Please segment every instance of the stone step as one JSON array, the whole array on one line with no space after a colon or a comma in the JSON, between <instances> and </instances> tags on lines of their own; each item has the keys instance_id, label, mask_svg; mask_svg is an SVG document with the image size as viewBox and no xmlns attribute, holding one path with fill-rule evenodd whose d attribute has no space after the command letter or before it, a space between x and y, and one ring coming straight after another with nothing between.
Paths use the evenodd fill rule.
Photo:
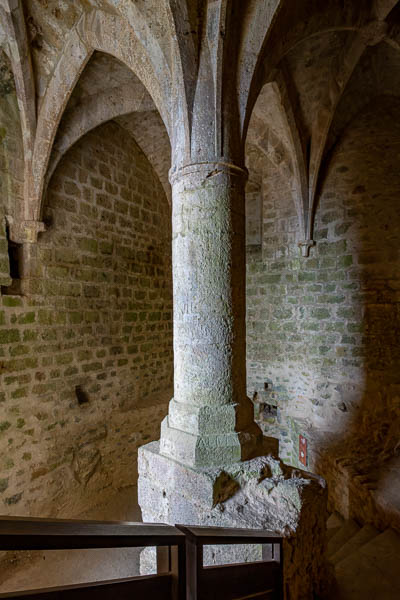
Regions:
<instances>
[{"instance_id":1,"label":"stone step","mask_svg":"<svg viewBox=\"0 0 400 600\"><path fill-rule=\"evenodd\" d=\"M400 536L390 529L375 537L367 543L360 547L358 551L353 553L336 565L335 569L337 585L335 600L399 600L400 596Z\"/></svg>"},{"instance_id":2,"label":"stone step","mask_svg":"<svg viewBox=\"0 0 400 600\"><path fill-rule=\"evenodd\" d=\"M328 545L331 538L342 528L340 527L337 527L333 528L327 529L326 537L327 543Z\"/></svg>"},{"instance_id":3,"label":"stone step","mask_svg":"<svg viewBox=\"0 0 400 600\"><path fill-rule=\"evenodd\" d=\"M360 528L354 520L350 519L350 520L344 522L338 531L332 537L329 541L327 547L327 556L330 561L331 557L358 532Z\"/></svg>"},{"instance_id":4,"label":"stone step","mask_svg":"<svg viewBox=\"0 0 400 600\"><path fill-rule=\"evenodd\" d=\"M331 556L330 561L336 565L342 560L346 558L360 549L360 547L367 543L379 535L379 531L371 525L368 524L364 526L352 537L335 553Z\"/></svg>"},{"instance_id":5,"label":"stone step","mask_svg":"<svg viewBox=\"0 0 400 600\"><path fill-rule=\"evenodd\" d=\"M327 544L331 538L337 533L343 524L344 523L344 519L339 513L335 512L331 514L327 520L327 531L326 536Z\"/></svg>"},{"instance_id":6,"label":"stone step","mask_svg":"<svg viewBox=\"0 0 400 600\"><path fill-rule=\"evenodd\" d=\"M327 529L329 530L334 528L338 528L342 526L344 524L345 520L339 513L335 512L332 512L327 520Z\"/></svg>"}]
</instances>

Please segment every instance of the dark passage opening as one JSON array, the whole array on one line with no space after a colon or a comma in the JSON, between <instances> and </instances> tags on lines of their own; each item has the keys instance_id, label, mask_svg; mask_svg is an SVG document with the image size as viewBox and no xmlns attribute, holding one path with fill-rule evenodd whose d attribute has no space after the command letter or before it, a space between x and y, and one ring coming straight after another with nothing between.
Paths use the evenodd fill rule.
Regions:
<instances>
[{"instance_id":1,"label":"dark passage opening","mask_svg":"<svg viewBox=\"0 0 400 600\"><path fill-rule=\"evenodd\" d=\"M22 245L11 240L10 237L9 227L7 224L6 229L6 235L8 246L9 266L12 282L10 286L1 286L1 292L4 295L21 295L21 277L22 249Z\"/></svg>"}]
</instances>

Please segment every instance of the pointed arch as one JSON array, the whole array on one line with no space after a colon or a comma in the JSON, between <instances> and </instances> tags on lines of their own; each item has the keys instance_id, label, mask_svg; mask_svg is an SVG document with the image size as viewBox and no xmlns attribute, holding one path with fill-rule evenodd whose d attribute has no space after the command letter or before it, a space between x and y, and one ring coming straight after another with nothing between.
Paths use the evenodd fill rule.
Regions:
<instances>
[{"instance_id":1,"label":"pointed arch","mask_svg":"<svg viewBox=\"0 0 400 600\"><path fill-rule=\"evenodd\" d=\"M38 117L35 141L32 160L32 171L28 185L30 202L27 216L27 220L40 221L42 195L45 175L50 157L52 147L60 120L74 88L83 70L90 58L93 50L85 44L77 31L82 22L82 18L77 27L71 33L63 49L58 63L54 71L41 104Z\"/></svg>"},{"instance_id":2,"label":"pointed arch","mask_svg":"<svg viewBox=\"0 0 400 600\"><path fill-rule=\"evenodd\" d=\"M14 78L20 117L23 148L24 180L24 199L28 198L28 202L22 202L20 207L15 212L19 212L18 219L18 225L27 218L27 207L29 203L29 191L27 187L31 172L34 143L36 128L36 98L30 50L21 0L14 2L5 0L0 8L0 20L5 28L9 54ZM18 236L19 232L14 230L14 224L17 220L14 212L13 225L11 234L13 238Z\"/></svg>"},{"instance_id":3,"label":"pointed arch","mask_svg":"<svg viewBox=\"0 0 400 600\"><path fill-rule=\"evenodd\" d=\"M101 94L90 96L77 107L66 113L67 121L64 128L58 130L58 134L53 146L46 174L45 184L47 185L59 162L66 152L82 137L91 130L112 119L137 111L146 111L155 109L153 102L144 89L139 98L135 92L135 86L130 84L108 90Z\"/></svg>"},{"instance_id":4,"label":"pointed arch","mask_svg":"<svg viewBox=\"0 0 400 600\"><path fill-rule=\"evenodd\" d=\"M95 10L83 15L70 35L61 53L60 58L49 83L39 111L28 198L30 198L28 218L33 221L40 221L44 188L51 153L57 131L61 118L77 82L94 51L98 51L112 55L131 69L141 81L152 98L166 126L168 133L170 132L170 107L169 98L165 96L151 59L128 22L123 17ZM164 75L169 76L168 64ZM122 38L125 44L119 43Z\"/></svg>"}]
</instances>

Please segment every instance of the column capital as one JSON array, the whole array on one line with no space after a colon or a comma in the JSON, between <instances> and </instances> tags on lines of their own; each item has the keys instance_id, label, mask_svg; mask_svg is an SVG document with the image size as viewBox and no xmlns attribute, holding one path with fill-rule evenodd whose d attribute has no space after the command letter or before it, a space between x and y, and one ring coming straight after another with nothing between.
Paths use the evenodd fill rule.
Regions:
<instances>
[{"instance_id":1,"label":"column capital","mask_svg":"<svg viewBox=\"0 0 400 600\"><path fill-rule=\"evenodd\" d=\"M190 175L199 176L204 179L212 177L221 173L237 176L248 179L248 171L246 167L235 164L228 161L223 158L212 161L196 162L179 167L173 166L169 172L169 180L172 186L181 179Z\"/></svg>"}]
</instances>

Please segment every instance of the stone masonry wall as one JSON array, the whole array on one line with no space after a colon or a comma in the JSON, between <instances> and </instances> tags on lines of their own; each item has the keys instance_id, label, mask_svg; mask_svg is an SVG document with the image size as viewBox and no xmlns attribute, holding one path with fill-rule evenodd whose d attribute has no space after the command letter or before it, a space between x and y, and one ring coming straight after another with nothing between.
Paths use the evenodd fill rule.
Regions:
<instances>
[{"instance_id":1,"label":"stone masonry wall","mask_svg":"<svg viewBox=\"0 0 400 600\"><path fill-rule=\"evenodd\" d=\"M298 467L299 433L308 439L308 469L327 477L334 503L347 496L347 513L355 515L361 510L360 493L348 491L354 482L367 480L379 466L382 471L398 454L398 431L400 416L400 355L399 346L400 322L400 295L399 234L400 228L398 150L400 128L395 117L399 104L391 97L382 97L352 123L332 154L321 191L315 226L316 245L307 259L300 258L297 243L299 239L298 221L290 193L278 170L267 168L264 183L262 251L248 253L247 303L248 315L248 391L252 397L255 391L267 405L277 406L277 416L264 415L264 430L280 436L281 456L289 463ZM339 464L352 465L351 475L339 480ZM374 511L370 502L369 519Z\"/></svg>"},{"instance_id":2,"label":"stone masonry wall","mask_svg":"<svg viewBox=\"0 0 400 600\"><path fill-rule=\"evenodd\" d=\"M104 503L121 489L136 484L136 447L159 436L159 425L165 413L172 380L172 305L170 239L170 210L162 188L149 163L131 137L115 123L110 122L87 135L67 153L57 169L47 194L44 213L47 230L26 252L22 296L2 295L0 315L0 505L2 514L67 517L82 514L99 502Z\"/></svg>"}]
</instances>

